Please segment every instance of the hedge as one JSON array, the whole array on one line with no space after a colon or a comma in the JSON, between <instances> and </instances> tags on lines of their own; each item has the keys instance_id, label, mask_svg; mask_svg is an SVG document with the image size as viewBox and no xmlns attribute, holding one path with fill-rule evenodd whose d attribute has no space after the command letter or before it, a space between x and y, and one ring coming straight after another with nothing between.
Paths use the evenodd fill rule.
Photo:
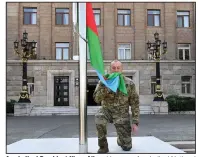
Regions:
<instances>
[{"instance_id":1,"label":"hedge","mask_svg":"<svg viewBox=\"0 0 198 157\"><path fill-rule=\"evenodd\" d=\"M195 98L189 97L180 96L176 95L171 95L167 96L165 100L167 101L168 105L169 112L174 111L195 111Z\"/></svg>"},{"instance_id":2,"label":"hedge","mask_svg":"<svg viewBox=\"0 0 198 157\"><path fill-rule=\"evenodd\" d=\"M16 101L14 100L9 100L11 101L7 101L6 104L6 113L14 113L14 103L16 103Z\"/></svg>"}]
</instances>

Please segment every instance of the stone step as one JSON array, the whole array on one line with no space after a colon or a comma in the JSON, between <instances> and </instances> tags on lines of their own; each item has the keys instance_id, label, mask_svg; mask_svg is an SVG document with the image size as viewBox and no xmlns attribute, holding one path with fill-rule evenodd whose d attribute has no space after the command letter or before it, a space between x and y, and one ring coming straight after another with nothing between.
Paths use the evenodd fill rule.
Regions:
<instances>
[{"instance_id":1,"label":"stone step","mask_svg":"<svg viewBox=\"0 0 198 157\"><path fill-rule=\"evenodd\" d=\"M45 110L47 111L34 110L30 112L32 113L30 114L46 114L44 113L49 114L77 114L80 112L78 111L49 111ZM153 114L153 112L151 111L140 111L140 114ZM98 111L87 111L89 115L90 114L94 114Z\"/></svg>"},{"instance_id":2,"label":"stone step","mask_svg":"<svg viewBox=\"0 0 198 157\"><path fill-rule=\"evenodd\" d=\"M61 116L65 115L63 116L68 115L80 115L76 112L72 112L66 113L67 112L60 113L56 113L52 112L54 113L50 112L48 113L44 112L40 113L41 112L37 113L39 112L35 112L33 113L32 113L28 116ZM140 112L140 114L154 114L151 112ZM88 113L88 115L95 115L95 113Z\"/></svg>"},{"instance_id":3,"label":"stone step","mask_svg":"<svg viewBox=\"0 0 198 157\"><path fill-rule=\"evenodd\" d=\"M80 111L76 110L41 110L35 109L37 110L32 110L31 113L38 112L36 113L41 112L46 112L51 113L49 112L54 113L73 113L71 112L75 113L73 112L77 113ZM87 110L88 113L95 113L98 111L96 110ZM139 111L143 113L144 112L148 112L151 113L149 112L153 113L151 110L141 110ZM132 112L130 111L129 111L130 113Z\"/></svg>"},{"instance_id":4,"label":"stone step","mask_svg":"<svg viewBox=\"0 0 198 157\"><path fill-rule=\"evenodd\" d=\"M61 116L65 115L63 116L68 115L80 115L77 113L31 113L30 116L60 116L63 115ZM92 115L91 113L90 115ZM93 115L94 115L94 114L93 113Z\"/></svg>"},{"instance_id":5,"label":"stone step","mask_svg":"<svg viewBox=\"0 0 198 157\"><path fill-rule=\"evenodd\" d=\"M33 110L54 110L52 111L56 110L61 111L59 110L64 110L69 111L67 110L74 111L78 110L78 108L72 107L55 107L57 106L52 107L54 106L50 107L46 106L46 107L35 106L34 105ZM152 106L140 106L140 110L152 110L151 107ZM98 110L98 107L89 107L88 105L87 110Z\"/></svg>"},{"instance_id":6,"label":"stone step","mask_svg":"<svg viewBox=\"0 0 198 157\"><path fill-rule=\"evenodd\" d=\"M79 110L78 109L74 110L68 110L70 109L66 110L59 110L53 109L55 110L41 109L34 109L30 112L79 112ZM87 112L97 112L97 109L95 110L88 109ZM141 110L139 111L146 112L152 112L152 110Z\"/></svg>"},{"instance_id":7,"label":"stone step","mask_svg":"<svg viewBox=\"0 0 198 157\"><path fill-rule=\"evenodd\" d=\"M45 107L41 106L34 106L31 111L30 115L32 116L41 115L78 115L79 113L79 109L74 107L60 106L47 106ZM140 105L140 114L153 114L153 113L152 109L150 105ZM97 111L99 107L99 106L89 106L88 105L87 110L88 115L95 115L95 114Z\"/></svg>"}]
</instances>

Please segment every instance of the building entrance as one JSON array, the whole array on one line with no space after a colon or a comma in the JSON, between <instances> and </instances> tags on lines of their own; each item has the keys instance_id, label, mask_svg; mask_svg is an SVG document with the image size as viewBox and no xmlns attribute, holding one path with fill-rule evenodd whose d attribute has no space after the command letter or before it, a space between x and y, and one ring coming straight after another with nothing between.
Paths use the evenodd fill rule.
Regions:
<instances>
[{"instance_id":1,"label":"building entrance","mask_svg":"<svg viewBox=\"0 0 198 157\"><path fill-rule=\"evenodd\" d=\"M69 106L69 76L54 76L54 106Z\"/></svg>"},{"instance_id":2,"label":"building entrance","mask_svg":"<svg viewBox=\"0 0 198 157\"><path fill-rule=\"evenodd\" d=\"M87 106L97 106L99 105L95 102L93 98L93 94L95 90L97 84L99 80L97 76L88 76L87 85Z\"/></svg>"}]
</instances>

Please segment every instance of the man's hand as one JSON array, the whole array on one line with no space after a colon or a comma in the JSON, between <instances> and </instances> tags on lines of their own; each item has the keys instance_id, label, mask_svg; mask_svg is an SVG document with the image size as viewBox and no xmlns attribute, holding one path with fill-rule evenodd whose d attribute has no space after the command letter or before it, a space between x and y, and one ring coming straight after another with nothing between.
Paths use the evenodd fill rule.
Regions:
<instances>
[{"instance_id":1,"label":"man's hand","mask_svg":"<svg viewBox=\"0 0 198 157\"><path fill-rule=\"evenodd\" d=\"M137 134L138 128L139 127L135 124L132 124L132 132L135 134Z\"/></svg>"}]
</instances>

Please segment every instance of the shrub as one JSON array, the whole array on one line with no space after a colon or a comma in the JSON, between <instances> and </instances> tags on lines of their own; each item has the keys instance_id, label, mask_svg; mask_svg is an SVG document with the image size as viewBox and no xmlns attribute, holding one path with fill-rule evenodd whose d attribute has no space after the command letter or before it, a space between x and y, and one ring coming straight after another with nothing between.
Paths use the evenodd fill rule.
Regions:
<instances>
[{"instance_id":1,"label":"shrub","mask_svg":"<svg viewBox=\"0 0 198 157\"><path fill-rule=\"evenodd\" d=\"M195 111L195 98L189 97L180 96L176 95L171 95L167 96L165 100L167 101L168 105L169 112L172 111Z\"/></svg>"},{"instance_id":2,"label":"shrub","mask_svg":"<svg viewBox=\"0 0 198 157\"><path fill-rule=\"evenodd\" d=\"M7 101L6 104L6 113L14 113L14 103L16 103L16 101L14 100L9 100L11 101Z\"/></svg>"}]
</instances>

